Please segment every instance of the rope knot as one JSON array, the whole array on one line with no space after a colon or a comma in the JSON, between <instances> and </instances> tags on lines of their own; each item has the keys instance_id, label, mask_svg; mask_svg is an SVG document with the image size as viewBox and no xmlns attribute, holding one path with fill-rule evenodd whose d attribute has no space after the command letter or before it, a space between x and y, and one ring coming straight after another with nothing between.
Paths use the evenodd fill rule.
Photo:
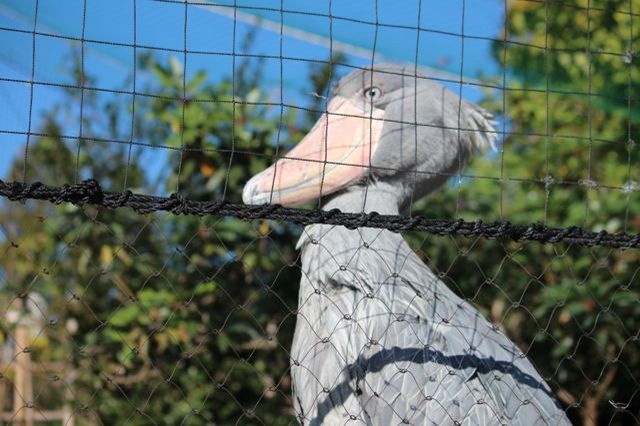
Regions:
<instances>
[{"instance_id":1,"label":"rope knot","mask_svg":"<svg viewBox=\"0 0 640 426\"><path fill-rule=\"evenodd\" d=\"M351 221L350 221L345 225L347 228L352 230L360 227L364 227L369 226L373 218L379 216L379 213L375 212L362 213L356 217L353 217Z\"/></svg>"},{"instance_id":2,"label":"rope knot","mask_svg":"<svg viewBox=\"0 0 640 426\"><path fill-rule=\"evenodd\" d=\"M22 192L21 197L23 199L27 198L40 189L44 187L44 184L38 181L36 181L26 186Z\"/></svg>"},{"instance_id":3,"label":"rope knot","mask_svg":"<svg viewBox=\"0 0 640 426\"><path fill-rule=\"evenodd\" d=\"M116 195L111 201L111 206L112 206L114 207L112 208L125 206L133 194L131 190L126 190Z\"/></svg>"},{"instance_id":4,"label":"rope knot","mask_svg":"<svg viewBox=\"0 0 640 426\"><path fill-rule=\"evenodd\" d=\"M342 213L339 209L335 208L327 211L323 210L320 211L320 222L323 223L327 223L336 216L342 214ZM344 226L347 226L346 222Z\"/></svg>"},{"instance_id":5,"label":"rope knot","mask_svg":"<svg viewBox=\"0 0 640 426\"><path fill-rule=\"evenodd\" d=\"M457 232L465 223L464 219L459 218L451 223L450 226L446 227L444 230L444 234L447 235L451 235Z\"/></svg>"},{"instance_id":6,"label":"rope knot","mask_svg":"<svg viewBox=\"0 0 640 426\"><path fill-rule=\"evenodd\" d=\"M81 204L93 203L91 204L101 204L103 197L103 192L101 187L99 183L96 179L90 179L82 181L80 184L74 186L79 190L77 195L81 198L74 204L82 203Z\"/></svg>"},{"instance_id":7,"label":"rope knot","mask_svg":"<svg viewBox=\"0 0 640 426\"><path fill-rule=\"evenodd\" d=\"M223 200L217 200L213 202L205 205L203 209L201 211L202 215L207 214L218 214L221 209L225 206L226 202Z\"/></svg>"},{"instance_id":8,"label":"rope knot","mask_svg":"<svg viewBox=\"0 0 640 426\"><path fill-rule=\"evenodd\" d=\"M187 204L186 200L182 194L178 193L172 193L167 201L169 205L168 206L170 211L174 214L179 215L184 214L187 210Z\"/></svg>"}]
</instances>

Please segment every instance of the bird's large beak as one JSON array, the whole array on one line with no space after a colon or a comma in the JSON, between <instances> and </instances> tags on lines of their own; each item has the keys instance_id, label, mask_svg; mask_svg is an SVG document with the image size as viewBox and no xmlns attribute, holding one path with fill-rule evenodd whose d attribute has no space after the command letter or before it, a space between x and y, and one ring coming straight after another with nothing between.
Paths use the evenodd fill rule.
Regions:
<instances>
[{"instance_id":1,"label":"bird's large beak","mask_svg":"<svg viewBox=\"0 0 640 426\"><path fill-rule=\"evenodd\" d=\"M366 173L379 141L383 124L384 111L363 103L362 107L344 97L336 96L328 103L327 111L316 123L309 133L283 158L248 181L243 190L243 201L247 204L262 204L266 203L288 205L301 204L332 193L362 178Z\"/></svg>"}]
</instances>

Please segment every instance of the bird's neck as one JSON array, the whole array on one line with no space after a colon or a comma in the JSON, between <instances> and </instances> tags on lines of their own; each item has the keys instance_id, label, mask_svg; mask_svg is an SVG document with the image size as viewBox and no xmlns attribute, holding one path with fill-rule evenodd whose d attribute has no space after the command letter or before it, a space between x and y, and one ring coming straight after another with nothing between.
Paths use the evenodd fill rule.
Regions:
<instances>
[{"instance_id":1,"label":"bird's neck","mask_svg":"<svg viewBox=\"0 0 640 426\"><path fill-rule=\"evenodd\" d=\"M348 286L373 285L373 283L358 283L354 281L354 271L364 271L363 276L376 277L386 277L393 271L402 269L401 265L396 266L396 262L405 262L412 252L401 234L382 229L364 227L356 229L349 229L343 226L324 224L314 224L306 227L297 245L302 251L302 265L303 275L301 293L302 301L308 296L310 291L314 291L318 283L330 284L335 288L342 288L341 285ZM349 213L375 212L388 215L398 214L401 189L395 189L390 185L376 182L368 188L353 186L324 201L322 208L326 210L336 208Z\"/></svg>"},{"instance_id":2,"label":"bird's neck","mask_svg":"<svg viewBox=\"0 0 640 426\"><path fill-rule=\"evenodd\" d=\"M338 209L346 213L367 213L374 212L387 215L394 215L399 213L399 208L401 191L391 185L379 182L375 182L367 186L352 186L329 198L322 205L322 210Z\"/></svg>"},{"instance_id":3,"label":"bird's neck","mask_svg":"<svg viewBox=\"0 0 640 426\"><path fill-rule=\"evenodd\" d=\"M390 184L377 181L370 183L367 187L359 185L352 186L323 200L321 208L325 210L338 209L345 213L366 213L375 212L386 215L394 215L399 214L401 201L405 191ZM347 257L352 256L354 251L358 251L366 233L372 239L378 238L381 230L370 228L349 229L343 226L315 224L306 227L296 247L314 253L311 257L317 260L323 259L327 261L334 259L339 255L335 253L329 253L319 249L320 245L308 245L307 243L314 240L327 242L328 246L340 247L344 250L340 251ZM398 239L397 243L404 242L401 235L385 231L385 235L390 234L393 239Z\"/></svg>"}]
</instances>

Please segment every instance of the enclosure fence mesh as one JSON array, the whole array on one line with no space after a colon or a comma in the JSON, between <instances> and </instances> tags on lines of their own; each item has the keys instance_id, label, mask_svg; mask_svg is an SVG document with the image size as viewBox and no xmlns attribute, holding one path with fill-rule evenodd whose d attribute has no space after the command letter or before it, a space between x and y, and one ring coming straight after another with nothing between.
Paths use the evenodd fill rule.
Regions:
<instances>
[{"instance_id":1,"label":"enclosure fence mesh","mask_svg":"<svg viewBox=\"0 0 640 426\"><path fill-rule=\"evenodd\" d=\"M640 424L640 154L637 144L640 130L638 44L640 0L360 0L356 1L224 0L68 0L3 0L0 5L0 421L4 424L311 424L545 424Z\"/></svg>"}]
</instances>

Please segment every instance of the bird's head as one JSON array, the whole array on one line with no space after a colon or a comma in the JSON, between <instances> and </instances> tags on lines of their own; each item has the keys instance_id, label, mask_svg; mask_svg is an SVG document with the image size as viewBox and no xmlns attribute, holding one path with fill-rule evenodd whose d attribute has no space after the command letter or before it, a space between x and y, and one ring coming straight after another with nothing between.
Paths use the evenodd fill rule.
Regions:
<instances>
[{"instance_id":1,"label":"bird's head","mask_svg":"<svg viewBox=\"0 0 640 426\"><path fill-rule=\"evenodd\" d=\"M372 68L356 70L343 78L336 84L326 110L307 135L283 158L251 179L243 189L243 201L248 204L270 204L296 205L338 192L350 186L386 182L398 188L399 203L404 203L409 196L421 196L439 187L462 167L474 151L494 145L495 137L489 114L459 98L449 90L409 69L391 65L377 65Z\"/></svg>"}]
</instances>

